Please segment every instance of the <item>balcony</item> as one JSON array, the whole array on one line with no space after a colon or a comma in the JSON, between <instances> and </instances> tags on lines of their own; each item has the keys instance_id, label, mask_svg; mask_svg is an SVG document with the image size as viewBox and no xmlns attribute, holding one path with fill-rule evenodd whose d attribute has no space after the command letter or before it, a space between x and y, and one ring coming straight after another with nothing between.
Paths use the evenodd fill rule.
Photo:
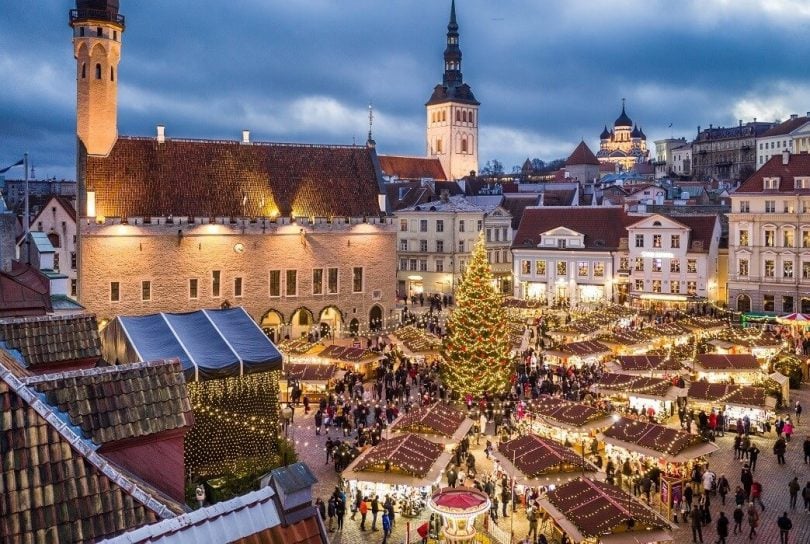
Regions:
<instances>
[{"instance_id":1,"label":"balcony","mask_svg":"<svg viewBox=\"0 0 810 544\"><path fill-rule=\"evenodd\" d=\"M88 20L105 21L115 23L121 26L122 30L125 26L125 17L122 15L117 13L117 10L109 9L97 9L83 8L81 9L71 9L69 13L69 21L71 25L75 22L81 20Z\"/></svg>"}]
</instances>

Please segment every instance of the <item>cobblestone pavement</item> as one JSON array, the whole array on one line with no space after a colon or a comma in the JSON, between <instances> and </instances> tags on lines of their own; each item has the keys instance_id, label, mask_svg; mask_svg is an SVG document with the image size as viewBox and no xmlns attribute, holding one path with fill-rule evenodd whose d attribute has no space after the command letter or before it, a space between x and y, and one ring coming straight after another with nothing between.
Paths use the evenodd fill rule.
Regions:
<instances>
[{"instance_id":1,"label":"cobblestone pavement","mask_svg":"<svg viewBox=\"0 0 810 544\"><path fill-rule=\"evenodd\" d=\"M810 433L810 414L806 413L795 431L786 456L787 465L779 466L772 452L775 433L753 439L761 451L753 477L763 485L763 500L766 509L761 515L758 536L748 541L747 521L743 521L744 535L730 535L727 542L754 542L758 544L779 544L779 531L776 525L777 518L786 510L793 523L789 544L810 544L810 513L803 511L801 495L795 512L789 509L788 483L795 475L803 488L810 479L810 466L803 463L802 443ZM290 430L290 437L295 441L299 459L309 464L319 481L314 490L314 497L327 498L339 480L332 464L325 465L325 435L316 437L311 414L305 418L302 412L296 411L296 420ZM725 474L730 483L731 491L724 508L719 497L712 497L712 523L703 529L703 541L707 544L716 542L715 522L722 509L731 520L734 507L733 492L739 482L742 463L734 459L732 434L716 438L720 450L712 454L709 460L710 468L719 475ZM331 542L338 544L382 542L382 532L360 532L359 527L359 514L353 522L348 511L343 532L330 532ZM522 508L513 516L510 508L510 517L499 519L499 526L507 531L514 529L516 542L527 534L528 525ZM388 542L394 544L404 543L406 523L410 522L412 535L429 514L425 510L420 518L412 519L396 516L395 528ZM674 532L674 543L692 543L689 523L681 523ZM799 399L806 410L810 405L810 388L805 384L801 391L791 391L792 402ZM480 446L471 448L480 469L489 470L490 465L483 456L483 440ZM411 541L419 541L413 535Z\"/></svg>"}]
</instances>

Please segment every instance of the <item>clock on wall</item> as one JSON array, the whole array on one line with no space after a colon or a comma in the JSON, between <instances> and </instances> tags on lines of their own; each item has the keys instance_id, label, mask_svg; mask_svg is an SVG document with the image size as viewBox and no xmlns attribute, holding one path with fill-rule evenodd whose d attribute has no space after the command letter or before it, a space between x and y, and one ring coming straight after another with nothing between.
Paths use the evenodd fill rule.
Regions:
<instances>
[{"instance_id":1,"label":"clock on wall","mask_svg":"<svg viewBox=\"0 0 810 544\"><path fill-rule=\"evenodd\" d=\"M237 243L233 246L233 250L238 254L242 254L245 250L245 247L243 243Z\"/></svg>"}]
</instances>

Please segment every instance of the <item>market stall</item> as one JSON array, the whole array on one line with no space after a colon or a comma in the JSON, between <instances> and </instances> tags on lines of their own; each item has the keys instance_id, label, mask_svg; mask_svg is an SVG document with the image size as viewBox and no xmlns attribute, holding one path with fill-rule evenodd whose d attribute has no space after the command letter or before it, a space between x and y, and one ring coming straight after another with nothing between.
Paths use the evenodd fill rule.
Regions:
<instances>
[{"instance_id":1,"label":"market stall","mask_svg":"<svg viewBox=\"0 0 810 544\"><path fill-rule=\"evenodd\" d=\"M599 336L596 340L610 349L614 355L635 355L644 354L653 347L650 337L641 331L626 330L622 330L605 335Z\"/></svg>"},{"instance_id":2,"label":"market stall","mask_svg":"<svg viewBox=\"0 0 810 544\"><path fill-rule=\"evenodd\" d=\"M416 327L412 325L408 325L396 329L390 334L392 342L408 357L424 360L427 356L437 356L441 348L441 339L424 329Z\"/></svg>"},{"instance_id":3,"label":"market stall","mask_svg":"<svg viewBox=\"0 0 810 544\"><path fill-rule=\"evenodd\" d=\"M390 426L388 431L391 437L406 433L412 433L423 437L433 442L444 444L457 444L467 435L474 424L473 420L468 417L462 412L446 404L439 402L412 408L407 414L403 412Z\"/></svg>"},{"instance_id":4,"label":"market stall","mask_svg":"<svg viewBox=\"0 0 810 544\"><path fill-rule=\"evenodd\" d=\"M689 404L697 411L702 410L707 412L723 410L727 426L733 428L737 419L750 418L752 428L762 429L764 423L775 416L776 399L767 395L766 389L759 387L728 384L711 383L703 381L691 382L688 391Z\"/></svg>"},{"instance_id":5,"label":"market stall","mask_svg":"<svg viewBox=\"0 0 810 544\"><path fill-rule=\"evenodd\" d=\"M750 385L759 382L765 377L760 364L756 357L750 354L698 354L693 366L696 380L699 381L703 380L714 383L721 383L725 382Z\"/></svg>"},{"instance_id":6,"label":"market stall","mask_svg":"<svg viewBox=\"0 0 810 544\"><path fill-rule=\"evenodd\" d=\"M564 484L548 492L547 496L540 500L540 508L548 514L553 524L551 527L544 527L544 533L551 535L553 541L559 542L563 534L567 534L571 541L580 544L647 544L673 541L672 531L674 527L655 513L652 509L615 487L602 482L595 481L585 478L580 478Z\"/></svg>"},{"instance_id":7,"label":"market stall","mask_svg":"<svg viewBox=\"0 0 810 544\"><path fill-rule=\"evenodd\" d=\"M442 445L413 434L402 434L393 438L384 440L377 445L364 450L341 474L347 485L346 490L347 494L354 494L358 488L364 496L376 495L380 498L389 495L396 500L402 500L411 508L411 512L418 510L420 505L424 504L428 496L440 482L445 469L451 460L452 453Z\"/></svg>"},{"instance_id":8,"label":"market stall","mask_svg":"<svg viewBox=\"0 0 810 544\"><path fill-rule=\"evenodd\" d=\"M574 366L579 368L586 364L597 364L601 362L611 355L611 350L602 343L595 341L584 341L565 344L555 349L549 349L544 351L545 360L546 364L557 366Z\"/></svg>"},{"instance_id":9,"label":"market stall","mask_svg":"<svg viewBox=\"0 0 810 544\"><path fill-rule=\"evenodd\" d=\"M620 356L606 364L606 369L611 372L662 378L672 376L678 374L681 369L680 363L663 355L628 355L626 356Z\"/></svg>"},{"instance_id":10,"label":"market stall","mask_svg":"<svg viewBox=\"0 0 810 544\"><path fill-rule=\"evenodd\" d=\"M324 346L322 350L316 351L310 350L307 355L292 360L298 361L302 361L307 357L316 359L312 362L330 363L334 365L339 369L346 370L361 374L367 377L372 377L375 369L379 366L380 362L384 357L381 353L362 348L336 345Z\"/></svg>"},{"instance_id":11,"label":"market stall","mask_svg":"<svg viewBox=\"0 0 810 544\"><path fill-rule=\"evenodd\" d=\"M543 437L552 439L560 443L573 445L578 444L585 438L590 438L593 434L610 426L613 422L611 415L586 404L568 401L561 398L546 395L542 395L528 403L528 422L531 431Z\"/></svg>"},{"instance_id":12,"label":"market stall","mask_svg":"<svg viewBox=\"0 0 810 544\"><path fill-rule=\"evenodd\" d=\"M610 373L604 373L595 384L596 391L601 395L609 397L611 401L620 406L624 411L631 412L647 417L651 415L655 421L664 421L673 414L678 398L686 396L686 389L674 386L671 380L663 378L653 378L628 374Z\"/></svg>"},{"instance_id":13,"label":"market stall","mask_svg":"<svg viewBox=\"0 0 810 544\"><path fill-rule=\"evenodd\" d=\"M703 316L692 316L678 321L678 325L698 337L710 336L714 336L728 328L728 323L724 320Z\"/></svg>"},{"instance_id":14,"label":"market stall","mask_svg":"<svg viewBox=\"0 0 810 544\"><path fill-rule=\"evenodd\" d=\"M528 434L506 442L500 442L497 449L493 454L508 475L521 487L530 487L556 485L586 474L593 477L599 470L579 454L551 440L532 434ZM523 495L523 489L517 489L516 494Z\"/></svg>"},{"instance_id":15,"label":"market stall","mask_svg":"<svg viewBox=\"0 0 810 544\"><path fill-rule=\"evenodd\" d=\"M338 371L334 364L326 363L303 363L289 362L284 365L282 378L279 383L282 394L286 392L295 385L299 387L303 396L307 396L311 399L328 394L332 382L342 376L343 372Z\"/></svg>"}]
</instances>

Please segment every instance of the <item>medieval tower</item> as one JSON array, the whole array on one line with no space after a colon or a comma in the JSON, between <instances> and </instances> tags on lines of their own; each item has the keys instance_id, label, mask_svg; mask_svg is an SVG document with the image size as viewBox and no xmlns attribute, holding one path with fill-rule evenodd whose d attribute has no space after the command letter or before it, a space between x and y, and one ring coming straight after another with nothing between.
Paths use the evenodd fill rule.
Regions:
<instances>
[{"instance_id":1,"label":"medieval tower","mask_svg":"<svg viewBox=\"0 0 810 544\"><path fill-rule=\"evenodd\" d=\"M77 0L76 9L70 10L70 25L73 30L73 44L77 73L77 135L89 155L108 155L117 139L117 90L118 64L120 59L122 34L124 30L124 17L118 13L119 0Z\"/></svg>"},{"instance_id":2,"label":"medieval tower","mask_svg":"<svg viewBox=\"0 0 810 544\"><path fill-rule=\"evenodd\" d=\"M427 157L438 158L448 179L458 179L478 170L478 131L479 121L478 112L480 104L476 99L469 85L464 84L461 69L462 54L459 45L459 29L456 19L455 4L452 0L450 19L447 28L447 40L444 55L444 69L443 82L435 87L431 96L426 104L427 144Z\"/></svg>"}]
</instances>

